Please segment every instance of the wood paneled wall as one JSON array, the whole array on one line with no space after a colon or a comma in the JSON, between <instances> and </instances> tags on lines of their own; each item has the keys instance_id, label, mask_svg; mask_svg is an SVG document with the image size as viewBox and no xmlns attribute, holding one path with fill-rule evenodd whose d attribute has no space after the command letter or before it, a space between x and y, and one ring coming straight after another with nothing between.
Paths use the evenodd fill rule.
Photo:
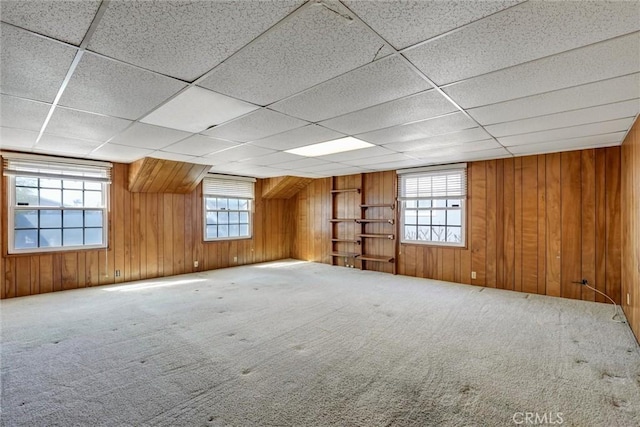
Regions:
<instances>
[{"instance_id":1,"label":"wood paneled wall","mask_svg":"<svg viewBox=\"0 0 640 427\"><path fill-rule=\"evenodd\" d=\"M622 227L623 231L622 248L622 303L625 314L636 337L640 343L640 121L636 120L636 122L627 136L622 146ZM630 298L627 304L627 293Z\"/></svg>"},{"instance_id":2,"label":"wood paneled wall","mask_svg":"<svg viewBox=\"0 0 640 427\"><path fill-rule=\"evenodd\" d=\"M201 186L189 194L134 193L128 192L128 165L114 164L110 198L109 249L76 251L23 255L7 255L5 246L1 246L0 271L0 297L6 298L134 280L167 276L278 259L287 258L290 252L292 213L285 200L262 200L262 180L256 182L253 238L216 242L202 242L202 207ZM6 184L3 180L1 211L3 230L6 230ZM5 231L0 244L5 245L7 240ZM115 270L120 270L120 277L115 277ZM199 267L193 267L197 259Z\"/></svg>"},{"instance_id":3,"label":"wood paneled wall","mask_svg":"<svg viewBox=\"0 0 640 427\"><path fill-rule=\"evenodd\" d=\"M573 282L585 278L593 286L620 302L621 258L620 177L621 147L596 149L469 163L466 248L455 249L412 244L399 244L398 270L400 274L555 296L605 302L603 297ZM329 263L330 239L329 220L331 216L330 179L315 180L295 197L297 219L292 256L300 259ZM392 181L382 179L375 186L381 194L393 190ZM374 182L373 174L366 174L364 182ZM471 279L471 272L476 272L476 279Z\"/></svg>"}]
</instances>

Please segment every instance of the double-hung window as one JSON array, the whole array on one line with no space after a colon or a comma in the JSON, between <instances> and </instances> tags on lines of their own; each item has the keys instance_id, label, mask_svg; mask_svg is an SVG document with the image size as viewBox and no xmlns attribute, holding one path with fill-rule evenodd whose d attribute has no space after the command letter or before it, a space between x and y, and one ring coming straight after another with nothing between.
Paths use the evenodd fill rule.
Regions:
<instances>
[{"instance_id":1,"label":"double-hung window","mask_svg":"<svg viewBox=\"0 0 640 427\"><path fill-rule=\"evenodd\" d=\"M405 243L416 243L460 247L465 245L465 209L467 181L466 172L466 164L439 166L399 171L399 200L401 208L401 241Z\"/></svg>"},{"instance_id":2,"label":"double-hung window","mask_svg":"<svg viewBox=\"0 0 640 427\"><path fill-rule=\"evenodd\" d=\"M204 219L204 241L239 239L245 239L252 237L252 213L254 197L254 187L255 179L249 178L210 174L203 179Z\"/></svg>"},{"instance_id":3,"label":"double-hung window","mask_svg":"<svg viewBox=\"0 0 640 427\"><path fill-rule=\"evenodd\" d=\"M108 196L111 177L111 163L57 158L14 153L2 153L4 163L3 170L8 182L8 229L9 253L20 253L103 248L107 246L108 220Z\"/></svg>"}]
</instances>

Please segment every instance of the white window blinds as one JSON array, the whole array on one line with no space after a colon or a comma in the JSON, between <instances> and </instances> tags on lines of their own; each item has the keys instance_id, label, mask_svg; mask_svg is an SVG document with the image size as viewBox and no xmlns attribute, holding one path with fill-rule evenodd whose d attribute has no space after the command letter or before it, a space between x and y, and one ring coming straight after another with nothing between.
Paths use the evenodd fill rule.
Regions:
<instances>
[{"instance_id":1,"label":"white window blinds","mask_svg":"<svg viewBox=\"0 0 640 427\"><path fill-rule=\"evenodd\" d=\"M424 168L398 171L399 177L398 183L399 187L398 192L400 200L431 199L466 198L467 189L466 164L455 164L457 165L440 166L429 168Z\"/></svg>"},{"instance_id":2,"label":"white window blinds","mask_svg":"<svg viewBox=\"0 0 640 427\"><path fill-rule=\"evenodd\" d=\"M212 196L238 198L253 199L254 197L254 188L255 178L236 177L221 175L209 175L203 179L203 194L206 196Z\"/></svg>"},{"instance_id":3,"label":"white window blinds","mask_svg":"<svg viewBox=\"0 0 640 427\"><path fill-rule=\"evenodd\" d=\"M1 153L3 160L3 172L5 176L26 176L55 179L76 179L87 181L111 183L111 172L112 164L107 162L90 161L82 160L58 158L17 153L8 153Z\"/></svg>"}]
</instances>

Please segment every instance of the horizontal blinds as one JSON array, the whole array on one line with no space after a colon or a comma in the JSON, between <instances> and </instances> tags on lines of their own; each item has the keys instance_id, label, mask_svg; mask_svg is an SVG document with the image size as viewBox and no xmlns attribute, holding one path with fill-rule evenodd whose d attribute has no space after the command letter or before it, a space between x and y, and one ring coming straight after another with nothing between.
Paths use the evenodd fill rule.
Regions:
<instances>
[{"instance_id":1,"label":"horizontal blinds","mask_svg":"<svg viewBox=\"0 0 640 427\"><path fill-rule=\"evenodd\" d=\"M107 162L99 162L56 158L52 157L3 152L1 153L3 160L3 172L5 176L24 176L57 179L75 179L89 181L110 183L112 164Z\"/></svg>"},{"instance_id":2,"label":"horizontal blinds","mask_svg":"<svg viewBox=\"0 0 640 427\"><path fill-rule=\"evenodd\" d=\"M211 175L204 178L203 183L203 194L206 196L214 196L253 199L254 197L254 185L255 179L220 175Z\"/></svg>"},{"instance_id":3,"label":"horizontal blinds","mask_svg":"<svg viewBox=\"0 0 640 427\"><path fill-rule=\"evenodd\" d=\"M400 200L408 200L426 198L466 198L467 190L466 164L455 168L447 169L438 168L433 170L423 169L419 172L415 173L404 173L400 175L398 180L399 186L398 192Z\"/></svg>"}]
</instances>

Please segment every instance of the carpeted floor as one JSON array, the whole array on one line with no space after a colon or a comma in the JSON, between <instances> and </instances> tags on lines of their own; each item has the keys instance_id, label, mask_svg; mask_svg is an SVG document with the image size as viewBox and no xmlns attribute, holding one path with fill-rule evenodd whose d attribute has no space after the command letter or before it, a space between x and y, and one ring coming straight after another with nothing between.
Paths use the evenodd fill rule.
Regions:
<instances>
[{"instance_id":1,"label":"carpeted floor","mask_svg":"<svg viewBox=\"0 0 640 427\"><path fill-rule=\"evenodd\" d=\"M7 300L1 302L1 338L2 422L7 426L493 426L560 424L568 426L640 426L640 352L626 324L611 322L612 306L292 261L226 269L117 286L101 287Z\"/></svg>"}]
</instances>

